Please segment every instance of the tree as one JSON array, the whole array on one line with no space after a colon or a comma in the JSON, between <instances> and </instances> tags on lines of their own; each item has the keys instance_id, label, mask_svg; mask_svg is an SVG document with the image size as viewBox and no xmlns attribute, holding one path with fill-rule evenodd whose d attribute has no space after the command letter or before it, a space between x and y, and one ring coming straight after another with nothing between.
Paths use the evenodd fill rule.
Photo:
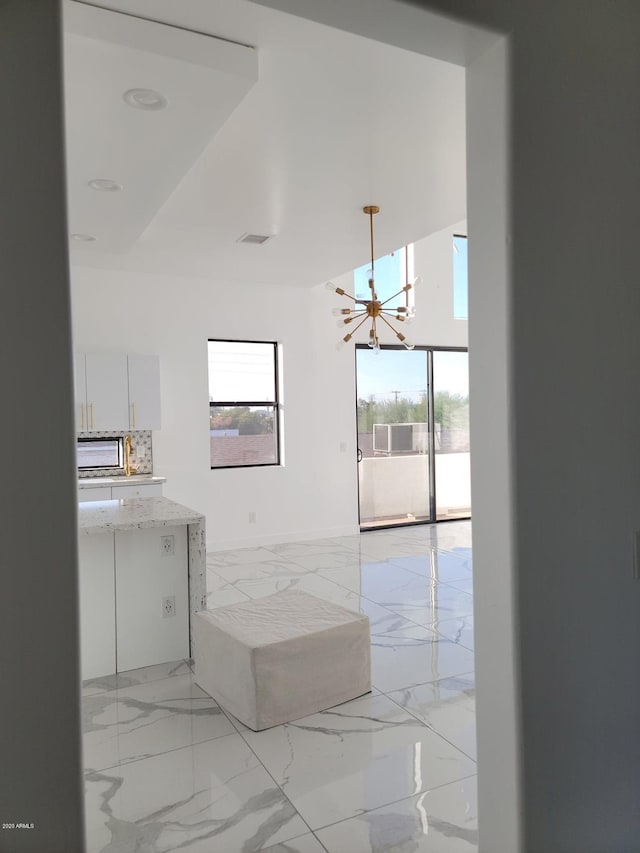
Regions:
<instances>
[{"instance_id":1,"label":"tree","mask_svg":"<svg viewBox=\"0 0 640 853\"><path fill-rule=\"evenodd\" d=\"M252 410L248 407L210 407L210 423L212 429L237 429L240 435L260 435L273 433L273 413L268 410Z\"/></svg>"},{"instance_id":2,"label":"tree","mask_svg":"<svg viewBox=\"0 0 640 853\"><path fill-rule=\"evenodd\" d=\"M447 391L437 391L434 396L434 421L444 429L458 428L463 429L468 428L469 420L469 406L468 397L458 394L453 394Z\"/></svg>"}]
</instances>

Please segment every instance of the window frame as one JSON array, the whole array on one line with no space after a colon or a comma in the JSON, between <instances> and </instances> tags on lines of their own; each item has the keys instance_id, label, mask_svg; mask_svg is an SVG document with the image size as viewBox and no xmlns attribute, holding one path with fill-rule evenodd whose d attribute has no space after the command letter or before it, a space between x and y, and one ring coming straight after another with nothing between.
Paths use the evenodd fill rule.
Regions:
<instances>
[{"instance_id":1,"label":"window frame","mask_svg":"<svg viewBox=\"0 0 640 853\"><path fill-rule=\"evenodd\" d=\"M279 342L266 340L229 339L216 337L217 338L208 338L207 343L226 343L272 345L273 349L274 401L251 401L247 400L209 401L209 417L212 407L223 407L227 406L272 408L274 412L275 446L275 462L265 462L243 463L227 465L210 465L210 470L214 471L221 470L231 470L241 468L270 467L280 467L282 463L281 434L281 411L279 365ZM211 449L209 453L211 463Z\"/></svg>"},{"instance_id":2,"label":"window frame","mask_svg":"<svg viewBox=\"0 0 640 853\"><path fill-rule=\"evenodd\" d=\"M469 307L469 289L468 266L468 234L453 233L452 238L453 252L452 267L453 265L452 278L452 309L453 319L457 321L468 321ZM465 279L466 295L465 306L466 312L464 317L456 313L456 286L455 263L455 239L462 239L466 240L467 256L466 281Z\"/></svg>"}]
</instances>

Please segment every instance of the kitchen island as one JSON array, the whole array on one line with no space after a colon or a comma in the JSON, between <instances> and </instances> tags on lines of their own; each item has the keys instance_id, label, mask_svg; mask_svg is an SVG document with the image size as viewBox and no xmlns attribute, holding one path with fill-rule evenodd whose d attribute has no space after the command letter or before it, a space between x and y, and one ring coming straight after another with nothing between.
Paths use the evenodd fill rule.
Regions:
<instances>
[{"instance_id":1,"label":"kitchen island","mask_svg":"<svg viewBox=\"0 0 640 853\"><path fill-rule=\"evenodd\" d=\"M163 497L150 497L118 500L79 502L78 509L82 678L88 679L193 655L191 615L206 606L206 553L205 520L203 515Z\"/></svg>"}]
</instances>

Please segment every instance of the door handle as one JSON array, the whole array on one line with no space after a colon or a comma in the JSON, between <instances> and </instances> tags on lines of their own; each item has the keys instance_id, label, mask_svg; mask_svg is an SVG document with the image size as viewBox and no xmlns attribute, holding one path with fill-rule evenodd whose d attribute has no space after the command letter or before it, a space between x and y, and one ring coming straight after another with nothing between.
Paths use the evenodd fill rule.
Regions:
<instances>
[{"instance_id":1,"label":"door handle","mask_svg":"<svg viewBox=\"0 0 640 853\"><path fill-rule=\"evenodd\" d=\"M358 446L357 451L357 462L359 463L361 462L363 458L363 453L362 451Z\"/></svg>"}]
</instances>

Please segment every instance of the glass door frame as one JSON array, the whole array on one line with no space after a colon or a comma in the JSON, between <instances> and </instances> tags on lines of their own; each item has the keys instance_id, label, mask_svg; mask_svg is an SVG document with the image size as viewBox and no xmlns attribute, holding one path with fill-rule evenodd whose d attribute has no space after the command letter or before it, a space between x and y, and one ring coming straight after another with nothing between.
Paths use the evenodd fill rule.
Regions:
<instances>
[{"instance_id":1,"label":"glass door frame","mask_svg":"<svg viewBox=\"0 0 640 853\"><path fill-rule=\"evenodd\" d=\"M427 427L429 466L429 478L428 482L429 496L429 518L412 521L394 522L372 526L363 526L361 518L360 479L358 474L357 481L358 509L358 521L360 532L368 532L372 530L394 529L429 524L449 523L455 521L465 520L465 517L453 519L436 519L436 484L435 445L435 425L434 414L435 410L433 376L433 352L461 352L468 353L468 347L464 347L433 345L415 345L412 351L425 351L427 356ZM357 465L361 460L361 451L359 445L358 420L358 373L357 350L369 350L368 344L356 343L354 349L355 393L355 411L356 431ZM404 346L392 344L381 344L381 350L407 351Z\"/></svg>"}]
</instances>

